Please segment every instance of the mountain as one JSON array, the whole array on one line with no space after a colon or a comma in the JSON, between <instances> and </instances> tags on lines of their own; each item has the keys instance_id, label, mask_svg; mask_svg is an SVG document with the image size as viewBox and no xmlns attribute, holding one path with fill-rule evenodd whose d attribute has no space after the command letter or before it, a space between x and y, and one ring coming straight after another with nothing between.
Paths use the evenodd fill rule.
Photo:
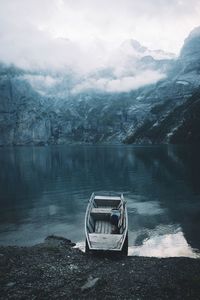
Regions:
<instances>
[{"instance_id":1,"label":"mountain","mask_svg":"<svg viewBox=\"0 0 200 300\"><path fill-rule=\"evenodd\" d=\"M146 47L142 45L136 40L132 39L128 39L123 42L120 47L130 54L134 54L139 57L139 56L143 57L146 56L150 56L158 60L167 59L171 59L175 58L175 55L173 53L167 52L164 51L159 49L155 50L151 50Z\"/></svg>"},{"instance_id":2,"label":"mountain","mask_svg":"<svg viewBox=\"0 0 200 300\"><path fill-rule=\"evenodd\" d=\"M197 27L191 32L185 41L182 49L180 55L180 59L183 69L181 70L185 73L194 71L195 72L200 73L200 27Z\"/></svg>"},{"instance_id":3,"label":"mountain","mask_svg":"<svg viewBox=\"0 0 200 300\"><path fill-rule=\"evenodd\" d=\"M179 57L174 63L166 79L163 84L163 88L167 90L167 95L160 95L160 103L152 106L150 112L139 126L135 127L131 134L126 137L125 142L128 143L140 143L144 142L153 143L195 143L200 142L200 136L198 132L198 129L200 125L200 116L199 112L200 108L200 33L200 27L193 30L185 41Z\"/></svg>"},{"instance_id":4,"label":"mountain","mask_svg":"<svg viewBox=\"0 0 200 300\"><path fill-rule=\"evenodd\" d=\"M76 142L103 143L184 143L200 142L198 131L199 125L200 77L200 29L198 28L191 32L185 42L178 58L169 53L164 53L159 50L150 50L134 40L125 41L113 55L106 66L86 74L79 74L70 69L59 71L45 70L23 70L14 66L0 65L0 145L38 145L72 143Z\"/></svg>"}]
</instances>

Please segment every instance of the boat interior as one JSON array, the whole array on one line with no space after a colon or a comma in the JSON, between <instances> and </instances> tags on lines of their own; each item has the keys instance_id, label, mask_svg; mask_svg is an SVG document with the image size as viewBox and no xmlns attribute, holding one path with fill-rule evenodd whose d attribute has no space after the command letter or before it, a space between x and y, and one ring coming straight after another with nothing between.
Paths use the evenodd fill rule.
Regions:
<instances>
[{"instance_id":1,"label":"boat interior","mask_svg":"<svg viewBox=\"0 0 200 300\"><path fill-rule=\"evenodd\" d=\"M100 196L93 194L88 207L86 221L86 234L88 238L86 242L88 242L88 247L92 250L112 250L121 251L126 237L127 231L127 223L126 216L127 212L125 210L124 201L123 197L119 195L117 196L104 196Z\"/></svg>"},{"instance_id":2,"label":"boat interior","mask_svg":"<svg viewBox=\"0 0 200 300\"><path fill-rule=\"evenodd\" d=\"M100 196L102 197L95 196L93 203L93 207L91 208L89 222L88 227L89 233L110 234L119 233L121 232L117 232L116 228L111 223L110 218L112 210L113 209L117 209L122 210L122 202L120 198L118 197L109 197L109 200L105 197Z\"/></svg>"}]
</instances>

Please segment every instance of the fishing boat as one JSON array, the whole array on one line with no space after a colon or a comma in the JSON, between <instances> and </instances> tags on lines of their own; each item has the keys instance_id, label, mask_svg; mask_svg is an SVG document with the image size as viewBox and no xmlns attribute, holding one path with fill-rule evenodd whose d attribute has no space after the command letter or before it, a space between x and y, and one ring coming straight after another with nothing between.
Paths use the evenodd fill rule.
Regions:
<instances>
[{"instance_id":1,"label":"fishing boat","mask_svg":"<svg viewBox=\"0 0 200 300\"><path fill-rule=\"evenodd\" d=\"M86 253L91 252L111 252L120 253L127 256L128 250L128 220L126 204L123 194L112 193L110 192L105 193L100 193L93 193L90 198L87 208L85 218L85 226L86 242L85 249Z\"/></svg>"}]
</instances>

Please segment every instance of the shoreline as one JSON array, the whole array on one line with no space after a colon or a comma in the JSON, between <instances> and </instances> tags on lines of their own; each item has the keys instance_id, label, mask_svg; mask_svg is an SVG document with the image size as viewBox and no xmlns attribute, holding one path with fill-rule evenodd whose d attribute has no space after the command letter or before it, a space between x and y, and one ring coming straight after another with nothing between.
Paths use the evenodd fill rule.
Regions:
<instances>
[{"instance_id":1,"label":"shoreline","mask_svg":"<svg viewBox=\"0 0 200 300\"><path fill-rule=\"evenodd\" d=\"M200 260L191 258L180 257L172 258L160 258L135 256L119 257L109 257L86 254L77 248L72 248L76 245L65 238L53 236L48 236L43 243L28 247L10 246L0 246L0 299L106 299L200 299Z\"/></svg>"}]
</instances>

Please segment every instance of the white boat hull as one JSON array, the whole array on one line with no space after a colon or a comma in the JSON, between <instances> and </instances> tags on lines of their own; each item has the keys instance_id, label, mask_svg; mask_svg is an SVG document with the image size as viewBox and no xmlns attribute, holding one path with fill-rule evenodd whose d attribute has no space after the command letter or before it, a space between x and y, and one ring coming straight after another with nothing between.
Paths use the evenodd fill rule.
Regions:
<instances>
[{"instance_id":1,"label":"white boat hull","mask_svg":"<svg viewBox=\"0 0 200 300\"><path fill-rule=\"evenodd\" d=\"M93 193L89 201L88 206L86 211L85 222L86 246L86 252L118 252L127 255L128 249L128 218L127 214L126 203L124 199L123 194L114 194L109 193L99 194ZM113 220L116 222L113 224Z\"/></svg>"}]
</instances>

